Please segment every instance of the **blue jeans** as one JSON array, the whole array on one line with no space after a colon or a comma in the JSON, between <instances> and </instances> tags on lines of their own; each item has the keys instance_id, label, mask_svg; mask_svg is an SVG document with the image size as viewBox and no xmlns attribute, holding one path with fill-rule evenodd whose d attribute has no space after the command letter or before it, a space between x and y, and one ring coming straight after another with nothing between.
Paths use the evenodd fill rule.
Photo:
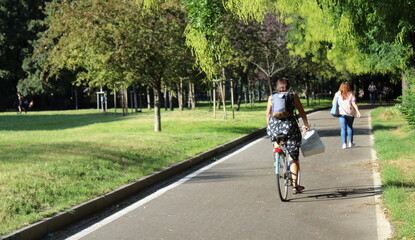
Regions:
<instances>
[{"instance_id":1,"label":"blue jeans","mask_svg":"<svg viewBox=\"0 0 415 240\"><path fill-rule=\"evenodd\" d=\"M370 95L370 102L372 106L375 102L376 92L370 92L369 97Z\"/></svg>"},{"instance_id":2,"label":"blue jeans","mask_svg":"<svg viewBox=\"0 0 415 240\"><path fill-rule=\"evenodd\" d=\"M347 143L347 136L349 140L351 142L353 142L353 127L354 117L350 116L347 116L341 115L337 118L339 118L340 127L341 129L341 133L342 143Z\"/></svg>"}]
</instances>

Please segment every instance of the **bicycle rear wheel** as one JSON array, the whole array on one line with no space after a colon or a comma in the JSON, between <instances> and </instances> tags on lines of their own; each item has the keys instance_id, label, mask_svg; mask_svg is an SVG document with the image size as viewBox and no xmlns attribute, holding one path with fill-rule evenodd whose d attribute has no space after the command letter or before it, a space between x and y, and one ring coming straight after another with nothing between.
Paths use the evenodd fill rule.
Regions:
<instances>
[{"instance_id":1,"label":"bicycle rear wheel","mask_svg":"<svg viewBox=\"0 0 415 240\"><path fill-rule=\"evenodd\" d=\"M277 189L280 197L281 201L287 201L288 195L289 177L288 177L286 161L286 156L283 156L285 155L279 153L275 153L274 155L275 159L275 164Z\"/></svg>"}]
</instances>

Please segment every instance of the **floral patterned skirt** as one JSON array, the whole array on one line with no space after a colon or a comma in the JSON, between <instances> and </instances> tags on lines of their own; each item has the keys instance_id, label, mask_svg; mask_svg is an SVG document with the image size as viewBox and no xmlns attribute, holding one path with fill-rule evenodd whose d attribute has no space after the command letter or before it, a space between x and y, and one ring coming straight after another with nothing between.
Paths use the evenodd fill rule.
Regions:
<instances>
[{"instance_id":1,"label":"floral patterned skirt","mask_svg":"<svg viewBox=\"0 0 415 240\"><path fill-rule=\"evenodd\" d=\"M287 136L288 140L287 141L287 149L290 155L293 160L299 160L299 149L301 145L301 141L302 137L298 124L295 118L282 119L278 119L273 117L272 116L269 123L267 126L267 134L271 142L275 142L277 136L282 134Z\"/></svg>"}]
</instances>

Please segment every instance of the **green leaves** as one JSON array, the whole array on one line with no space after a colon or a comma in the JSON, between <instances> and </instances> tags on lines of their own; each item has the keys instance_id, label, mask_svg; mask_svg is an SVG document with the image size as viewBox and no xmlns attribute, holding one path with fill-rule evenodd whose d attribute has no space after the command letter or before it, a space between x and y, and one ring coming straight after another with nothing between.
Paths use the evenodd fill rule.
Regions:
<instances>
[{"instance_id":1,"label":"green leaves","mask_svg":"<svg viewBox=\"0 0 415 240\"><path fill-rule=\"evenodd\" d=\"M197 63L206 74L208 78L212 79L216 75L220 74L220 70L227 54L229 54L229 42L220 30L222 25L222 18L225 13L225 11L222 0L185 0L182 2L185 7L188 19L188 25L185 32L186 36L186 44L191 47L194 55L195 55Z\"/></svg>"},{"instance_id":2,"label":"green leaves","mask_svg":"<svg viewBox=\"0 0 415 240\"><path fill-rule=\"evenodd\" d=\"M74 70L85 69L78 74L77 83L95 86L108 86L112 88L114 84L123 82L126 86L138 81L146 82L156 79L160 81L164 74L169 72L168 68L177 63L177 56L185 56L183 33L184 29L184 16L177 4L173 0L156 8L147 8L142 2L114 0L103 1L87 0L85 1L68 1L56 2L48 6L49 18L47 22L49 27L40 41L39 53L46 53L48 58L44 67L49 73L48 77L59 76L60 71L67 69Z\"/></svg>"}]
</instances>

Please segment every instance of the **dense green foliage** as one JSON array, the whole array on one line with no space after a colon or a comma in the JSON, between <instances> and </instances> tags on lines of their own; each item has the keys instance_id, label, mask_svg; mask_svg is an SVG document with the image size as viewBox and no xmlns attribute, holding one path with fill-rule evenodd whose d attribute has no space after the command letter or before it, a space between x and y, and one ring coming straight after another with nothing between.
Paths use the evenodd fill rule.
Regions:
<instances>
[{"instance_id":1,"label":"dense green foliage","mask_svg":"<svg viewBox=\"0 0 415 240\"><path fill-rule=\"evenodd\" d=\"M311 55L317 59L322 53L338 71L346 71L357 74L369 72L387 72L403 66L411 53L407 42L402 41L412 32L410 25L412 17L410 12L414 9L408 1L401 1L395 7L395 2L387 0L381 1L335 1L331 0L321 1L309 1L301 0L291 1L285 0L271 1L228 0L230 8L244 18L262 19L266 11L278 11L286 22L294 26L290 34L290 44L293 53L304 57ZM388 11L393 8L402 10L405 14L401 15L396 11ZM269 8L260 7L261 4ZM398 28L391 26L400 26Z\"/></svg>"},{"instance_id":2,"label":"dense green foliage","mask_svg":"<svg viewBox=\"0 0 415 240\"><path fill-rule=\"evenodd\" d=\"M42 11L47 0L0 0L0 110L2 110L13 101L10 96L14 99L16 94L18 81L26 78L25 70L22 66L24 60L30 58L33 52L32 42L37 39L37 34L43 30L39 22L44 18Z\"/></svg>"},{"instance_id":3,"label":"dense green foliage","mask_svg":"<svg viewBox=\"0 0 415 240\"><path fill-rule=\"evenodd\" d=\"M301 57L306 70L307 74L315 77L322 76L331 77L333 68L336 72L342 72L345 77L362 74L390 74L392 82L397 82L401 75L403 85L410 85L409 90L403 93L409 96L403 98L403 109L410 119L413 118L412 104L414 94L414 81L406 82L406 78L411 79L413 74L414 64L413 50L415 46L415 6L413 2L404 0L398 1L385 0L377 1L356 1L352 0L344 1L328 0L318 1L296 0L281 0L277 1L265 0L260 1L242 0L229 0L224 2L229 10L237 14L244 19L254 19L262 21L267 12L277 12L291 28L288 34L289 38L288 46L293 54Z\"/></svg>"},{"instance_id":4,"label":"dense green foliage","mask_svg":"<svg viewBox=\"0 0 415 240\"><path fill-rule=\"evenodd\" d=\"M182 1L187 13L188 23L186 31L187 44L192 47L194 55L196 56L197 63L200 67L207 75L210 78L217 76L221 73L221 69L226 61L226 58L230 51L230 46L228 40L220 29L223 25L223 18L225 11L221 0L207 0L205 1L189 0L187 1Z\"/></svg>"},{"instance_id":5,"label":"dense green foliage","mask_svg":"<svg viewBox=\"0 0 415 240\"><path fill-rule=\"evenodd\" d=\"M138 57L146 47L138 49L133 45L149 46L148 38L137 35L141 23L149 20L151 15L158 14L159 17L166 14L165 9L174 6L185 11L174 17L181 20L181 27L185 28L186 44L191 47L197 65L209 79L221 77L225 77L223 70L230 76L242 77L248 74L253 65L269 79L283 69L282 75L288 75L304 81L306 85L323 84L326 79L342 77L344 79L359 81L357 75L378 73L391 75L391 81L396 83L402 72L411 68L413 40L413 4L406 1L342 1L326 0L322 1L288 0L270 1L233 0L221 1L217 0L197 1L192 0L176 1L154 0L130 1L53 1L46 10L47 17L45 24L31 29L44 40L35 42L26 41L26 44L39 50L34 57L25 57L20 65L25 72L21 78L18 88L26 93L44 93L63 90L76 74L78 84L83 83L90 85L113 85L120 82L124 84L162 82L175 77L168 76L161 80L149 80L155 78L154 73L145 74L150 63ZM249 31L235 31L237 24L255 28L257 20L265 25L271 21L268 14L285 23L286 29L279 33L278 38L269 39L267 47L259 38L251 38ZM183 47L182 36L171 36L172 32L180 35L183 31L172 30L159 35L172 37L178 40L162 51L178 57L160 57L168 66L186 63L194 63L194 59L184 58L187 54ZM250 48L251 53L244 52L235 44L235 40L248 39L245 49ZM162 25L157 24L152 33L157 39ZM265 52L261 52L260 45L267 48ZM297 64L291 65L293 58ZM291 56L286 53L289 48ZM42 33L43 28L48 30ZM278 47L282 43L283 48Z\"/></svg>"},{"instance_id":6,"label":"dense green foliage","mask_svg":"<svg viewBox=\"0 0 415 240\"><path fill-rule=\"evenodd\" d=\"M398 104L398 109L403 113L404 117L409 123L411 125L415 128L415 75L409 73L408 75L407 73L408 79L406 80L410 83L407 90L406 89L406 94L405 94L399 98L400 102L400 104Z\"/></svg>"}]
</instances>

